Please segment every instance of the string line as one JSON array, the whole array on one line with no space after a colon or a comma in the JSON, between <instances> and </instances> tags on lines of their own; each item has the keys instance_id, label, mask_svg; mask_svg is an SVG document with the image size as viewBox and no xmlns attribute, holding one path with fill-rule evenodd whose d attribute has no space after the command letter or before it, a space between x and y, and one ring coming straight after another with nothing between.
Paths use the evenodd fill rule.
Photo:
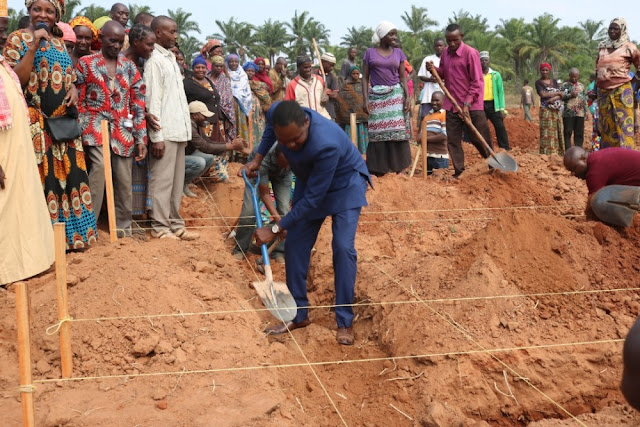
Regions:
<instances>
[{"instance_id":1,"label":"string line","mask_svg":"<svg viewBox=\"0 0 640 427\"><path fill-rule=\"evenodd\" d=\"M588 295L623 292L640 291L640 287L635 287L631 288L606 289L592 290L582 290L558 292L504 295L469 297L461 297L414 300L368 302L362 302L351 304L337 304L313 305L298 307L300 309L329 309L341 307L369 307L393 305L412 305L425 303L442 303L463 302L487 300L515 299L522 298L537 298L559 296ZM196 312L165 313L157 314L124 316L120 317L76 318L68 317L50 326L47 331L56 326L60 327L62 322L94 322L159 318L218 315L266 312L270 310L266 308L241 308L243 309L220 310Z\"/></svg>"},{"instance_id":2,"label":"string line","mask_svg":"<svg viewBox=\"0 0 640 427\"><path fill-rule=\"evenodd\" d=\"M479 342L468 332L448 314L445 316L436 310L418 296L414 291L409 289L405 286L397 279L391 276L374 262L371 262L378 270L399 286L406 292L423 303L432 313L436 315L456 329L466 338L480 349L480 352L484 352L509 371L516 377L520 379L539 393L546 399L566 414L583 427L588 427L558 402L545 393L525 377L520 374L513 368L501 359L491 352Z\"/></svg>"},{"instance_id":3,"label":"string line","mask_svg":"<svg viewBox=\"0 0 640 427\"><path fill-rule=\"evenodd\" d=\"M301 347L284 320L283 323L287 329L289 335L292 339L309 368L322 389L345 427L349 426L339 410L331 396L318 375ZM244 251L240 246L235 236L234 237L236 244L241 250L245 259L253 272L257 280L259 280L258 276L249 259ZM200 179L211 201L220 215L222 215L222 213L201 177ZM224 218L223 220L229 232L233 230L232 229Z\"/></svg>"},{"instance_id":4,"label":"string line","mask_svg":"<svg viewBox=\"0 0 640 427\"><path fill-rule=\"evenodd\" d=\"M410 355L338 360L312 362L308 361L297 363L266 365L257 365L238 367L215 368L198 370L182 370L178 371L111 375L45 379L37 379L32 383L40 384L94 380L165 376L189 374L202 374L231 372L254 371L272 369L301 368L312 366L321 366L342 365L405 360L424 359L440 357L460 356L490 353L507 353L519 351L539 350L583 346L589 346L624 343L624 339L619 338L613 339L536 345L500 348L445 352ZM515 375L524 380L521 376Z\"/></svg>"}]
</instances>

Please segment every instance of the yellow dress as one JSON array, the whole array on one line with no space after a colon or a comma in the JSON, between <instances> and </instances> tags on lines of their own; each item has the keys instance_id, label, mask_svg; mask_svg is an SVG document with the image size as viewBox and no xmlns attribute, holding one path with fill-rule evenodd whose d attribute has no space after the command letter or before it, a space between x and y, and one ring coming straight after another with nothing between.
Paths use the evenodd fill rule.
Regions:
<instances>
[{"instance_id":1,"label":"yellow dress","mask_svg":"<svg viewBox=\"0 0 640 427\"><path fill-rule=\"evenodd\" d=\"M54 241L51 220L43 193L43 188L41 183L30 133L26 108L24 104L22 92L4 66L0 63L0 77L3 81L11 112L13 124L10 129L0 130L0 164L6 176L5 189L0 189L0 249L3 253L0 257L0 284L6 284L26 279L48 269L54 261Z\"/></svg>"}]
</instances>

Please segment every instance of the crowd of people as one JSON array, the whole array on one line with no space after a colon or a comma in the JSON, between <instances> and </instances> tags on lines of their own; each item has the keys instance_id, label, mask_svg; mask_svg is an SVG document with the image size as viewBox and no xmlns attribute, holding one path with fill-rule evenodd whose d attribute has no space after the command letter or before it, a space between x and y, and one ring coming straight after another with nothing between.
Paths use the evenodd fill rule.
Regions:
<instances>
[{"instance_id":1,"label":"crowd of people","mask_svg":"<svg viewBox=\"0 0 640 427\"><path fill-rule=\"evenodd\" d=\"M490 154L477 135L492 145L491 122L500 149L511 150L504 119L507 110L502 75L491 67L491 52L479 52L464 42L464 28L452 23L434 43L432 54L425 57L417 73L419 112L412 118L414 71L401 47L396 26L385 20L376 26L371 47L361 54L353 47L338 71L336 57L328 51L315 60L305 55L295 58L296 74L292 75L283 56L272 64L260 57L242 63L238 55L226 53L222 41L209 39L195 58L186 58L177 45L178 26L170 17L139 13L128 29L129 9L122 3L114 3L109 15L92 22L81 15L64 24L63 0L26 0L28 15L21 28L7 36L6 6L0 21L0 43L3 50L0 71L0 138L11 142L0 144L0 211L21 233L2 236L16 253L0 262L0 283L8 283L36 274L51 265L51 227L45 223L65 222L68 250L82 250L95 242L105 187L103 143L109 143L118 235L128 237L136 232L133 217L147 214L153 239L198 240L199 234L186 228L180 209L183 196L195 197L193 182L204 175L223 184L229 177L228 161L245 163L252 184L260 175L260 196L277 229L257 236L261 243L289 228L287 243L281 242L273 253L275 260L288 263L287 282L297 284L296 301L306 304L305 278L310 249L325 216L334 215L334 251L338 251L336 288L343 305L352 301L355 272L354 228L362 206L369 176L403 172L411 163L410 141L414 139L413 127L426 134L428 172L453 165L455 179L466 170L462 140L467 137L485 159ZM553 78L551 64L542 62L535 89L540 98L540 154L564 154L571 146L583 147L584 117L593 113L596 148L618 147L633 148L633 135L639 125L634 113L636 79L630 65L640 66L640 52L628 37L625 21L619 18L611 21L607 39L600 44L591 86L584 88L578 70L572 67L564 84ZM251 197L247 186L233 255L241 259L251 245ZM318 170L335 175L335 186L347 179L352 206L327 194L334 182L317 175ZM527 121L535 101L533 89L524 81L521 101ZM328 149L339 159L332 164L321 149L300 156L301 146ZM457 111L436 80L439 74L462 111ZM350 313L336 309L340 328L350 328ZM302 309L291 327L300 327L308 320ZM337 341L353 342L350 330ZM108 141L103 140L103 122L107 121ZM25 155L27 137L34 155ZM465 123L470 122L479 132L469 132ZM356 134L355 146L348 139L349 134ZM327 143L328 134L338 142Z\"/></svg>"}]
</instances>

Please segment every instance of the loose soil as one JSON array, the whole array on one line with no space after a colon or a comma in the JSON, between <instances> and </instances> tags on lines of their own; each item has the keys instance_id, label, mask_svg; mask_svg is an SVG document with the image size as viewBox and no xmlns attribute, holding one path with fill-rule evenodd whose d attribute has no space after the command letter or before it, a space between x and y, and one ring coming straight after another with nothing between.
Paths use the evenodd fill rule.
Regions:
<instances>
[{"instance_id":1,"label":"loose soil","mask_svg":"<svg viewBox=\"0 0 640 427\"><path fill-rule=\"evenodd\" d=\"M341 416L347 425L496 426L527 425L543 427L577 424L568 414L591 426L640 425L640 415L629 407L619 391L622 341L640 311L636 291L539 295L545 293L635 288L639 269L640 221L628 229L615 229L585 218L586 185L563 170L560 157L536 155L538 126L524 122L516 110L505 120L520 170L517 174L489 173L487 166L470 145L465 146L468 168L460 180L453 180L446 170L427 178L392 175L374 180L375 190L368 192L369 206L363 210L356 241L359 256L356 295L356 346L347 347L336 345L334 314L329 308L311 309L311 326L281 337L266 337L261 330L273 320L249 285L261 275L255 272L255 254L244 262L231 258L232 241L224 238L241 205L243 184L237 177L224 184L200 183L196 199L184 199L183 214L202 238L195 242L125 239L109 245L105 230L96 245L84 253L68 253L69 290L74 377L116 377L36 384L35 411L37 426L165 425L170 426L245 426L342 425ZM44 331L57 320L55 277L51 271L29 281L34 379L61 378L58 338ZM0 401L5 425L21 425L17 364L14 291L0 291ZM312 306L333 305L330 219L320 233L308 278ZM284 280L284 267L275 264L275 277Z\"/></svg>"}]
</instances>

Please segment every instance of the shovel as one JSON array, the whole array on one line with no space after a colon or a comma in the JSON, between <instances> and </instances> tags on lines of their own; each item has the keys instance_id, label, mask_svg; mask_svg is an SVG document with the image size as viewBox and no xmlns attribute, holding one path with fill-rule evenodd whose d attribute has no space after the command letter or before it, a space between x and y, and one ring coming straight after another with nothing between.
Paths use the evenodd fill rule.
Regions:
<instances>
[{"instance_id":1,"label":"shovel","mask_svg":"<svg viewBox=\"0 0 640 427\"><path fill-rule=\"evenodd\" d=\"M264 305L271 313L277 319L283 322L287 322L293 320L297 313L297 305L286 284L282 282L274 282L266 243L261 245L261 249L265 274L265 281L254 281L252 284L262 301ZM261 228L263 225L257 197L257 189L259 184L260 176L257 176L255 186L253 186L247 177L243 168L242 175L247 186L250 188L251 192L257 228Z\"/></svg>"},{"instance_id":2,"label":"shovel","mask_svg":"<svg viewBox=\"0 0 640 427\"><path fill-rule=\"evenodd\" d=\"M628 227L632 224L634 214L640 211L640 187L635 186L613 185L604 187L595 193L592 199L591 204L592 209L596 216L604 222L612 225Z\"/></svg>"},{"instance_id":3,"label":"shovel","mask_svg":"<svg viewBox=\"0 0 640 427\"><path fill-rule=\"evenodd\" d=\"M457 102L450 93L444 84L437 71L434 68L431 73L443 90L448 99L449 99L460 114L464 122L479 140L490 154L490 156L487 161L490 166L504 172L517 172L518 166L514 158L505 152L496 153L493 150L475 127L469 117L465 116L462 112L462 110Z\"/></svg>"}]
</instances>

